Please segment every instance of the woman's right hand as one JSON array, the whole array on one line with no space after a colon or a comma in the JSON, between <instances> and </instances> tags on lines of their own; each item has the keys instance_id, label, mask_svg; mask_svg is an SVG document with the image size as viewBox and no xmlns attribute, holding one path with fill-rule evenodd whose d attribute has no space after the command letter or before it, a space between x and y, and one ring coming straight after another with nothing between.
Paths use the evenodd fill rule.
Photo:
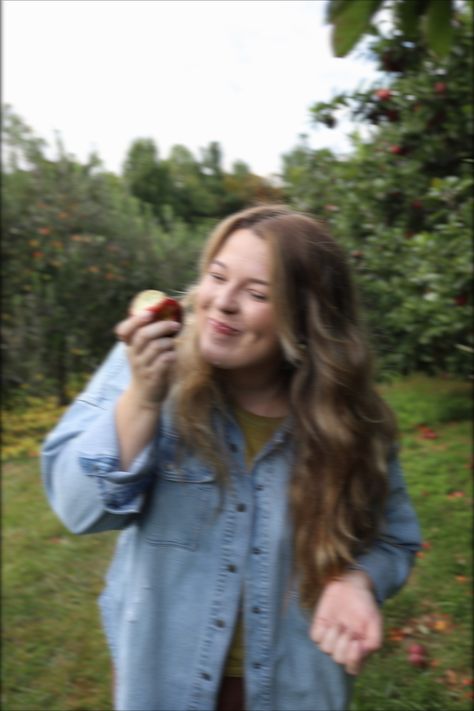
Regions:
<instances>
[{"instance_id":1,"label":"woman's right hand","mask_svg":"<svg viewBox=\"0 0 474 711\"><path fill-rule=\"evenodd\" d=\"M152 440L156 430L156 424L159 417L161 402L165 399L170 381L170 376L175 360L175 344L174 337L180 329L180 324L173 321L154 321L151 313L146 311L127 318L117 325L115 330L116 336L127 345L128 355L132 375L130 384L118 400L116 410L116 424L119 443L121 468L126 472L139 452Z\"/></svg>"},{"instance_id":2,"label":"woman's right hand","mask_svg":"<svg viewBox=\"0 0 474 711\"><path fill-rule=\"evenodd\" d=\"M179 323L172 321L153 321L153 315L146 310L136 315L130 316L119 323L115 329L116 336L127 345L128 355L132 376L130 387L134 394L134 400L143 406L150 408L157 407L165 398L169 385L171 372L176 358L175 349L175 337L181 327Z\"/></svg>"}]
</instances>

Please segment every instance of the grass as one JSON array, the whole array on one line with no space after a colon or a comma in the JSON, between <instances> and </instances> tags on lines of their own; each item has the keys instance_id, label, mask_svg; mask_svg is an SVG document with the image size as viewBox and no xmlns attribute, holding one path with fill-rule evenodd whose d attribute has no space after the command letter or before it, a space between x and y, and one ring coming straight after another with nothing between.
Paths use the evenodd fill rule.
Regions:
<instances>
[{"instance_id":1,"label":"grass","mask_svg":"<svg viewBox=\"0 0 474 711\"><path fill-rule=\"evenodd\" d=\"M470 386L465 383L416 376L383 387L383 393L398 414L402 436L402 457L406 479L423 528L424 546L407 587L385 605L386 642L383 649L368 662L357 683L351 711L464 711L472 707L471 650L471 506L470 475L471 413ZM7 711L109 711L111 707L111 666L102 633L96 602L114 545L116 533L77 537L68 534L47 506L40 481L37 454L40 440L60 414L52 402L29 401L24 409L4 414L3 519L3 690L2 707ZM426 668L413 667L408 661L407 648L414 643L423 644L427 654Z\"/></svg>"}]
</instances>

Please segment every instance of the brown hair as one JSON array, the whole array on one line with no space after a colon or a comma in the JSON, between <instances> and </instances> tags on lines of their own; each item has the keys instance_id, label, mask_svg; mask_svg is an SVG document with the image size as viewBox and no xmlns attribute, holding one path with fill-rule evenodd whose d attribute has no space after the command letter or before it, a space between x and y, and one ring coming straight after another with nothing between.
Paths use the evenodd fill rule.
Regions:
<instances>
[{"instance_id":1,"label":"brown hair","mask_svg":"<svg viewBox=\"0 0 474 711\"><path fill-rule=\"evenodd\" d=\"M201 268L202 273L228 237L238 229L247 228L267 241L271 251L273 268L271 294L278 320L278 330L287 365L285 370L294 425L293 432L296 454L290 487L290 495L294 525L294 549L302 603L312 607L323 584L343 571L374 537L377 531L387 489L387 459L396 434L395 420L390 410L377 393L374 383L372 360L359 314L358 300L344 252L331 236L325 226L310 216L279 205L268 205L244 210L222 221L211 235L202 255ZM223 404L224 394L214 370L199 357L192 312L193 292L191 288L188 297L191 313L181 339L174 391L178 428L185 441L194 446L222 473L222 453L213 433L211 417L214 408Z\"/></svg>"}]
</instances>

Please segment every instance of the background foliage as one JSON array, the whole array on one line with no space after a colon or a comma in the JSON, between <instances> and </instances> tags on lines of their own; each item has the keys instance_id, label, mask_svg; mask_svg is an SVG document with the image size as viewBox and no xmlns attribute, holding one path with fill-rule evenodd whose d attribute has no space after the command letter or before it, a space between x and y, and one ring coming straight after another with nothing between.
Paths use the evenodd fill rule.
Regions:
<instances>
[{"instance_id":1,"label":"background foliage","mask_svg":"<svg viewBox=\"0 0 474 711\"><path fill-rule=\"evenodd\" d=\"M420 40L417 44L407 39L397 21L386 35L373 31L369 50L380 71L380 81L369 90L337 95L330 101L312 106L313 121L333 128L346 113L359 122L360 129L353 137L354 153L346 159L336 159L328 150L312 151L303 137L299 145L284 157L284 179L291 201L298 207L326 217L335 235L348 247L367 309L370 329L386 372L405 373L416 370L467 375L471 369L473 345L470 323L472 316L471 248L473 203L472 38L472 13L468 5L454 17L452 51L440 59Z\"/></svg>"},{"instance_id":2,"label":"background foliage","mask_svg":"<svg viewBox=\"0 0 474 711\"><path fill-rule=\"evenodd\" d=\"M84 165L68 154L58 137L54 157L11 107L5 107L2 127L5 158L2 168L3 232L3 335L4 393L9 404L26 395L54 393L61 404L68 401L68 387L92 371L114 342L113 327L123 316L133 294L144 288L158 288L177 295L194 277L200 245L214 223L231 212L256 203L283 201L324 218L349 252L368 316L368 324L381 365L381 376L419 371L469 376L474 346L470 326L472 311L471 270L472 200L472 3L450 3L449 46L432 48L433 35L414 32L434 3L418 3L418 14L407 20L405 0L393 4L393 21L384 33L365 21L359 24L357 39L369 28L368 51L380 70L380 81L368 90L336 95L329 101L315 104L310 111L315 125L335 126L346 113L361 126L353 136L353 152L340 157L327 150L311 150L305 137L283 158L280 183L255 175L246 164L238 160L227 173L223 168L221 145L212 141L197 158L186 146L176 145L165 158L152 138L138 138L130 147L120 176L106 172L95 154ZM333 22L376 3L335 1L329 4ZM443 25L438 17L438 34Z\"/></svg>"}]
</instances>

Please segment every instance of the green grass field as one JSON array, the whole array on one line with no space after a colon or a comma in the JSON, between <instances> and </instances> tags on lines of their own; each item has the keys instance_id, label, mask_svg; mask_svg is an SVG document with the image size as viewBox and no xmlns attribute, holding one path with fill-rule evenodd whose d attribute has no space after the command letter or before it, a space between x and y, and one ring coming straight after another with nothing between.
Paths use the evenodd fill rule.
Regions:
<instances>
[{"instance_id":1,"label":"green grass field","mask_svg":"<svg viewBox=\"0 0 474 711\"><path fill-rule=\"evenodd\" d=\"M424 545L409 583L400 594L385 605L386 640L383 650L370 660L357 682L352 711L428 711L465 710L472 708L471 627L472 588L471 583L471 385L464 383L416 376L384 387L382 392L398 414L402 435L402 458L407 482L423 528ZM67 533L48 507L41 486L37 455L39 442L60 413L53 403L31 401L26 410L4 413L3 480L3 623L2 708L7 711L106 711L111 709L111 667L100 625L96 602L114 545L115 533L76 537ZM414 667L409 662L407 650L415 642L426 648L427 661L425 667Z\"/></svg>"}]
</instances>

